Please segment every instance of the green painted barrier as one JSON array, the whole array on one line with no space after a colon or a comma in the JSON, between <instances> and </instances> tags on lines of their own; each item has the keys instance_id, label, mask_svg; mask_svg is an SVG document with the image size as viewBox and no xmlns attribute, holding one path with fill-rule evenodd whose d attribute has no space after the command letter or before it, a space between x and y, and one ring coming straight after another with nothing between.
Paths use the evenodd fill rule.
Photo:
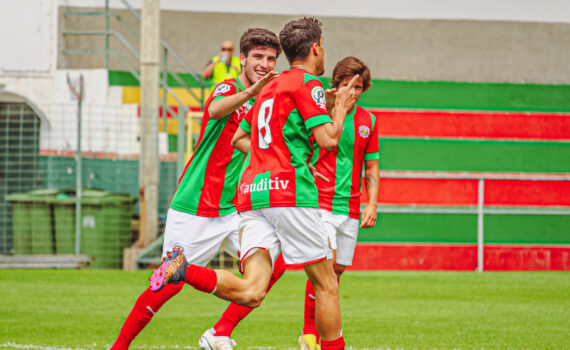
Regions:
<instances>
[{"instance_id":1,"label":"green painted barrier","mask_svg":"<svg viewBox=\"0 0 570 350\"><path fill-rule=\"evenodd\" d=\"M380 138L380 147L381 151L380 166L382 170L444 171L497 172L507 172L570 173L570 142L512 141L463 140L423 139L388 138Z\"/></svg>"},{"instance_id":2,"label":"green painted barrier","mask_svg":"<svg viewBox=\"0 0 570 350\"><path fill-rule=\"evenodd\" d=\"M477 244L477 216L473 214L421 214L379 213L376 226L368 229L360 229L358 242L393 242L416 243L460 243ZM570 215L509 215L485 214L484 221L485 244L570 244Z\"/></svg>"}]
</instances>

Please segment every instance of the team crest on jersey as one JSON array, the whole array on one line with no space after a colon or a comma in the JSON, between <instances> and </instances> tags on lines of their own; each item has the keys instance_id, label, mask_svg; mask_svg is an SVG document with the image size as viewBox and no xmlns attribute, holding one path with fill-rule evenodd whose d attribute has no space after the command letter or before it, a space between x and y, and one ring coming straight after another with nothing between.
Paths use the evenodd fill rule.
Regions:
<instances>
[{"instance_id":1,"label":"team crest on jersey","mask_svg":"<svg viewBox=\"0 0 570 350\"><path fill-rule=\"evenodd\" d=\"M215 90L214 89L213 96L217 96L227 92L230 90L230 86L227 84L221 84L223 85L219 85Z\"/></svg>"},{"instance_id":2,"label":"team crest on jersey","mask_svg":"<svg viewBox=\"0 0 570 350\"><path fill-rule=\"evenodd\" d=\"M311 94L312 97L316 104L321 108L326 110L325 97L325 93L323 88L319 86L317 86L312 89Z\"/></svg>"},{"instance_id":3,"label":"team crest on jersey","mask_svg":"<svg viewBox=\"0 0 570 350\"><path fill-rule=\"evenodd\" d=\"M368 126L362 125L360 126L359 127L359 133L362 138L368 138L370 135L370 130Z\"/></svg>"}]
</instances>

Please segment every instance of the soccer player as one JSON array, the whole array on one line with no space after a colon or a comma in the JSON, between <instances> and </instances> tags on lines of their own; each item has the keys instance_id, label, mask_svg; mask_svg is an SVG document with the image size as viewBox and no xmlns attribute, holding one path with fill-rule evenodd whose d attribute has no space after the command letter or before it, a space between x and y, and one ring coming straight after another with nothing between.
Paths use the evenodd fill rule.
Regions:
<instances>
[{"instance_id":1,"label":"soccer player","mask_svg":"<svg viewBox=\"0 0 570 350\"><path fill-rule=\"evenodd\" d=\"M312 134L320 147L331 152L335 148L342 132L345 116L353 107L355 96L351 91L356 78L337 92L335 103L335 113L332 118L327 112L324 89L316 76L324 73L324 50L320 22L313 18L304 18L287 23L279 35L281 46L292 68L266 85L259 94L255 104L241 124L231 143L239 147L240 140L250 138L250 161L240 179L237 208L240 213L241 253L240 265L244 271L243 280L226 270L214 270L187 263L181 248L176 248L151 278L151 289L156 290L170 286L172 282L184 281L199 290L210 292L221 298L251 307L257 307L265 296L274 261L281 251L286 264L302 264L315 289L316 303L315 313L322 349L344 349L338 294L338 285L332 264L332 250L318 210L318 192L308 165L312 145L309 138Z\"/></svg>"},{"instance_id":2,"label":"soccer player","mask_svg":"<svg viewBox=\"0 0 570 350\"><path fill-rule=\"evenodd\" d=\"M361 177L363 166L365 167L366 188L369 201L362 213L361 228L373 227L376 222L379 179L379 149L378 130L374 116L356 104L345 118L343 131L336 149L331 152L316 146L313 157L316 161L316 172L321 176L316 176L315 180L319 193L319 205L325 226L331 240L334 254L334 270L338 280L345 270L352 262L359 226L360 208ZM357 102L363 92L371 86L369 69L362 61L354 57L347 57L337 63L333 72L332 85L334 90L347 86L354 76L358 77L353 87ZM312 283L308 279L306 286L303 335L299 338L300 350L316 350L320 339L315 323L315 293Z\"/></svg>"},{"instance_id":3,"label":"soccer player","mask_svg":"<svg viewBox=\"0 0 570 350\"><path fill-rule=\"evenodd\" d=\"M164 256L177 245L183 247L187 260L195 265L204 266L212 259L217 251L221 249L236 257L239 249L238 218L235 207L236 189L244 158L243 154L231 147L231 140L241 120L254 103L253 99L265 85L273 79L277 73L273 72L277 58L281 51L277 35L271 31L257 28L247 30L242 36L240 42L240 58L243 69L237 78L227 80L219 84L206 102L202 122L201 133L194 153L181 176L167 216L164 240ZM156 293L147 288L139 297L121 329L117 339L111 349L127 349L132 341L147 324L164 303L178 293L184 284L171 284ZM278 279L284 270L284 263L278 259L268 288ZM225 342L231 344L231 340L227 338Z\"/></svg>"}]
</instances>

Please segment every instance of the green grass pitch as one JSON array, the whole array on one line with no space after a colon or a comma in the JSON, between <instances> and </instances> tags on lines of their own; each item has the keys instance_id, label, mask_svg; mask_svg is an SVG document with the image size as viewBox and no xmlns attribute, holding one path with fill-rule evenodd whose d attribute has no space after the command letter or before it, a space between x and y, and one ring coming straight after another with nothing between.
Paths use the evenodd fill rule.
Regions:
<instances>
[{"instance_id":1,"label":"green grass pitch","mask_svg":"<svg viewBox=\"0 0 570 350\"><path fill-rule=\"evenodd\" d=\"M355 349L570 349L570 273L482 273L422 272L348 272L342 278L340 292L344 334L348 345ZM0 349L74 350L79 349L105 349L113 340L137 297L146 287L150 271L44 270L0 270ZM303 273L288 271L269 294L261 307L253 312L238 326L233 337L237 342L237 349L294 349L302 326L305 277ZM199 336L215 322L227 303L212 296L197 292L188 286L161 309L148 326L132 344L132 349L196 349Z\"/></svg>"}]
</instances>

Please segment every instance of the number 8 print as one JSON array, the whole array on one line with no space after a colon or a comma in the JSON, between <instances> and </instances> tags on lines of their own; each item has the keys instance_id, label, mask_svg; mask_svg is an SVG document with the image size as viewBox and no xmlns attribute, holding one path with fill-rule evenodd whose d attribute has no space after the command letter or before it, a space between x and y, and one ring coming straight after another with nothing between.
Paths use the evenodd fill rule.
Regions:
<instances>
[{"instance_id":1,"label":"number 8 print","mask_svg":"<svg viewBox=\"0 0 570 350\"><path fill-rule=\"evenodd\" d=\"M259 110L258 117L259 147L262 149L268 149L272 141L271 131L269 125L271 118L274 100L273 98L267 100L262 103Z\"/></svg>"}]
</instances>

